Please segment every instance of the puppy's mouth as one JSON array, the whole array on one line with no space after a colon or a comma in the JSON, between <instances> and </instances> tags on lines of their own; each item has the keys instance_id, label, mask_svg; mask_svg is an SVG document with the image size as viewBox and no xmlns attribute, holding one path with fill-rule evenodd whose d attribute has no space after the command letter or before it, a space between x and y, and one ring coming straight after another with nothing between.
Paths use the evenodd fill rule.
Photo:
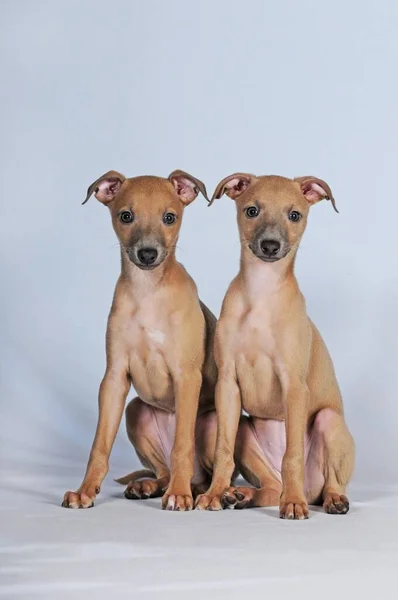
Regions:
<instances>
[{"instance_id":1,"label":"puppy's mouth","mask_svg":"<svg viewBox=\"0 0 398 600\"><path fill-rule=\"evenodd\" d=\"M282 256L280 257L266 257L262 255L254 254L264 262L271 263L277 262L283 258Z\"/></svg>"},{"instance_id":2,"label":"puppy's mouth","mask_svg":"<svg viewBox=\"0 0 398 600\"><path fill-rule=\"evenodd\" d=\"M130 257L129 257L132 263L140 269L144 271L151 271L156 269L161 263L154 265L145 265L134 260Z\"/></svg>"}]
</instances>

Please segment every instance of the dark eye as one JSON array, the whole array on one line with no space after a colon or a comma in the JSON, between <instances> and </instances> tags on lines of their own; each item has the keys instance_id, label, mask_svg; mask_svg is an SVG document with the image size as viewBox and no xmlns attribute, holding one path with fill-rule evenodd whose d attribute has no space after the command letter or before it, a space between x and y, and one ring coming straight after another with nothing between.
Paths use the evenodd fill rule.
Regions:
<instances>
[{"instance_id":1,"label":"dark eye","mask_svg":"<svg viewBox=\"0 0 398 600\"><path fill-rule=\"evenodd\" d=\"M119 216L119 217L122 222L126 224L131 223L134 219L133 214L129 211L122 211Z\"/></svg>"},{"instance_id":2,"label":"dark eye","mask_svg":"<svg viewBox=\"0 0 398 600\"><path fill-rule=\"evenodd\" d=\"M259 213L259 209L255 206L251 206L246 209L246 215L248 218L252 218L257 217Z\"/></svg>"},{"instance_id":3,"label":"dark eye","mask_svg":"<svg viewBox=\"0 0 398 600\"><path fill-rule=\"evenodd\" d=\"M301 216L301 214L297 211L291 211L289 214L289 220L291 220L293 222L297 222L300 220Z\"/></svg>"},{"instance_id":4,"label":"dark eye","mask_svg":"<svg viewBox=\"0 0 398 600\"><path fill-rule=\"evenodd\" d=\"M163 222L167 225L172 225L176 220L176 215L172 213L168 212L169 213L165 213L163 217Z\"/></svg>"}]
</instances>

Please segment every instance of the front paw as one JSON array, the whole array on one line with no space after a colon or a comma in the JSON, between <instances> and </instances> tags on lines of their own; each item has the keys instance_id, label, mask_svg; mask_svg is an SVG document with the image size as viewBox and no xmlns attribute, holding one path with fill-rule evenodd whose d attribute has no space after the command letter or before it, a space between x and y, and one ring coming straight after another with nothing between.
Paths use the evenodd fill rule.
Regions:
<instances>
[{"instance_id":1,"label":"front paw","mask_svg":"<svg viewBox=\"0 0 398 600\"><path fill-rule=\"evenodd\" d=\"M209 491L208 492L199 496L196 500L195 505L195 509L199 510L218 511L223 509L222 502L222 494L214 494Z\"/></svg>"},{"instance_id":2,"label":"front paw","mask_svg":"<svg viewBox=\"0 0 398 600\"><path fill-rule=\"evenodd\" d=\"M180 489L176 489L169 487L164 494L162 500L162 510L179 511L189 511L193 509L193 499L192 494L190 490L185 491Z\"/></svg>"},{"instance_id":3,"label":"front paw","mask_svg":"<svg viewBox=\"0 0 398 600\"><path fill-rule=\"evenodd\" d=\"M289 497L285 500L281 498L280 507L280 519L301 520L308 519L309 515L308 503L304 500L300 500L296 498L290 499Z\"/></svg>"},{"instance_id":4,"label":"front paw","mask_svg":"<svg viewBox=\"0 0 398 600\"><path fill-rule=\"evenodd\" d=\"M86 486L75 492L67 491L64 496L62 504L63 507L76 509L77 508L90 508L94 506L94 502L97 494L100 492L100 488L95 486Z\"/></svg>"}]
</instances>

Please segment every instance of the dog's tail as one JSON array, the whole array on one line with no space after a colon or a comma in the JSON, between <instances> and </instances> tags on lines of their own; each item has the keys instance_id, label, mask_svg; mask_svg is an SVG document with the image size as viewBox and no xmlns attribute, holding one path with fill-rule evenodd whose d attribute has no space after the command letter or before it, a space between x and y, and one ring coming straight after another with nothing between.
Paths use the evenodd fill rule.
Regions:
<instances>
[{"instance_id":1,"label":"dog's tail","mask_svg":"<svg viewBox=\"0 0 398 600\"><path fill-rule=\"evenodd\" d=\"M131 473L120 478L113 480L116 482L122 485L126 485L133 481L133 482L140 479L145 477L152 478L156 478L156 474L152 471L147 469L141 469L143 470L138 470Z\"/></svg>"}]
</instances>

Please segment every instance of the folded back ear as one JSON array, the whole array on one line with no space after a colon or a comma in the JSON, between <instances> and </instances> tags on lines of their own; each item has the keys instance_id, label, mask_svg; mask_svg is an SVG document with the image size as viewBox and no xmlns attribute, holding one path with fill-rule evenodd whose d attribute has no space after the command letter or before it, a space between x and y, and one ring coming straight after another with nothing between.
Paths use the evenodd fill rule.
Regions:
<instances>
[{"instance_id":1,"label":"folded back ear","mask_svg":"<svg viewBox=\"0 0 398 600\"><path fill-rule=\"evenodd\" d=\"M105 205L112 201L119 191L122 184L125 180L125 176L116 171L108 171L88 187L86 198L82 204L86 203L93 193L97 199Z\"/></svg>"},{"instance_id":2,"label":"folded back ear","mask_svg":"<svg viewBox=\"0 0 398 600\"><path fill-rule=\"evenodd\" d=\"M256 176L245 173L235 173L223 179L217 186L214 192L211 200L209 206L213 203L215 199L219 199L224 193L232 199L235 200L242 194L244 193L251 184Z\"/></svg>"},{"instance_id":3,"label":"folded back ear","mask_svg":"<svg viewBox=\"0 0 398 600\"><path fill-rule=\"evenodd\" d=\"M295 182L299 183L303 194L311 205L316 203L323 199L330 200L335 211L338 212L332 192L328 184L324 181L318 178L311 176L306 176L304 177L299 177L294 179Z\"/></svg>"},{"instance_id":4,"label":"folded back ear","mask_svg":"<svg viewBox=\"0 0 398 600\"><path fill-rule=\"evenodd\" d=\"M197 196L200 191L206 200L209 202L207 194L206 188L203 182L182 170L175 170L169 175L168 179L174 187L177 194L184 205L190 204Z\"/></svg>"}]
</instances>

